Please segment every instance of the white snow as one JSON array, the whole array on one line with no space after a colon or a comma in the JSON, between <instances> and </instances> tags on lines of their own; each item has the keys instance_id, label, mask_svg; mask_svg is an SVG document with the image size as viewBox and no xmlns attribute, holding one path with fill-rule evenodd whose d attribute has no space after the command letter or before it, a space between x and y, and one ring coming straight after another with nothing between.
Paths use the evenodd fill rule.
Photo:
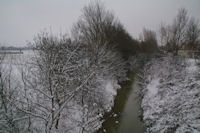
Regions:
<instances>
[{"instance_id":1,"label":"white snow","mask_svg":"<svg viewBox=\"0 0 200 133\"><path fill-rule=\"evenodd\" d=\"M198 68L197 64L196 63L195 59L186 59L187 67L185 68L189 71L187 72L195 72Z\"/></svg>"},{"instance_id":2,"label":"white snow","mask_svg":"<svg viewBox=\"0 0 200 133\"><path fill-rule=\"evenodd\" d=\"M155 79L153 79L147 86L148 93L149 97L151 97L155 96L158 92L158 88L157 87L159 84L159 78Z\"/></svg>"},{"instance_id":3,"label":"white snow","mask_svg":"<svg viewBox=\"0 0 200 133\"><path fill-rule=\"evenodd\" d=\"M185 59L177 57L173 57L165 56L167 57L154 58L148 63L144 66L144 81L142 93L143 95L142 103L143 115L143 119L145 124L147 128L146 132L150 133L153 132L157 132L161 133L170 132L181 133L185 132L196 133L200 133L200 71L199 67L195 64L195 60L191 59Z\"/></svg>"},{"instance_id":4,"label":"white snow","mask_svg":"<svg viewBox=\"0 0 200 133\"><path fill-rule=\"evenodd\" d=\"M106 94L105 98L107 98L104 100L108 102L105 104L107 106L105 107L107 111L108 112L113 108L111 108L114 104L114 98L117 94L117 89L120 89L120 86L118 85L116 80L108 80L110 79L106 80L103 82L105 90L105 96Z\"/></svg>"},{"instance_id":5,"label":"white snow","mask_svg":"<svg viewBox=\"0 0 200 133\"><path fill-rule=\"evenodd\" d=\"M116 95L117 94L116 89L118 89L113 86L115 86L115 82L111 80L106 80L105 83L105 90L112 95Z\"/></svg>"}]
</instances>

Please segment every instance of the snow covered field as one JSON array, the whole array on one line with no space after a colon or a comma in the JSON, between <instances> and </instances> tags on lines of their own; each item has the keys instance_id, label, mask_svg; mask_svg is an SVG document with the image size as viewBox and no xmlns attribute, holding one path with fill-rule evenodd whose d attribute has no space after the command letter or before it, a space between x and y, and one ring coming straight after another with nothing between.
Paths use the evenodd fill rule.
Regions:
<instances>
[{"instance_id":1,"label":"snow covered field","mask_svg":"<svg viewBox=\"0 0 200 133\"><path fill-rule=\"evenodd\" d=\"M200 71L199 67L195 64L195 60L191 59L185 59L178 57L168 56L163 57L154 58L145 65L144 70L144 82L142 94L143 94L142 107L143 111L143 119L149 133L169 133L173 132L180 133L200 133Z\"/></svg>"}]
</instances>

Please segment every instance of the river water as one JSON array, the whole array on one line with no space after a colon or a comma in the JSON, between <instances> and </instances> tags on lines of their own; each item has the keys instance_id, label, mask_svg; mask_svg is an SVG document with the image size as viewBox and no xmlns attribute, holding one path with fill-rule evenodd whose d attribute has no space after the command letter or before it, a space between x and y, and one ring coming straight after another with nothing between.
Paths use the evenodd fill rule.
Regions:
<instances>
[{"instance_id":1,"label":"river water","mask_svg":"<svg viewBox=\"0 0 200 133\"><path fill-rule=\"evenodd\" d=\"M129 76L131 79L132 80L125 82L121 85L123 87L119 90L118 91L117 95L115 98L115 102L111 112L105 114L104 117L105 121L102 126L102 128L96 133L105 133L103 132L112 133L143 133L145 132L145 128L141 119L142 112L141 111L141 99L138 95L137 91L141 90L140 89L140 87L137 81L137 76L133 73Z\"/></svg>"}]
</instances>

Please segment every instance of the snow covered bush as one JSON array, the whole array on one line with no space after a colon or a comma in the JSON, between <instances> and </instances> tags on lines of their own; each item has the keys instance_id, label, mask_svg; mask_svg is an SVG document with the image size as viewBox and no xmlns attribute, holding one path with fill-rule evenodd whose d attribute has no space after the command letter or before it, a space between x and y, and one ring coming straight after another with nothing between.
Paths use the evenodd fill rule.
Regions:
<instances>
[{"instance_id":1,"label":"snow covered bush","mask_svg":"<svg viewBox=\"0 0 200 133\"><path fill-rule=\"evenodd\" d=\"M199 96L200 92L200 88L199 75L200 77L199 69L195 64L193 59L184 59L180 57L168 56L161 56L163 57L154 58L144 66L144 77L143 92L142 90L143 96L142 104L143 114L143 119L147 129L146 132L157 132L161 133L172 132L180 133L187 132L200 132L200 98Z\"/></svg>"}]
</instances>

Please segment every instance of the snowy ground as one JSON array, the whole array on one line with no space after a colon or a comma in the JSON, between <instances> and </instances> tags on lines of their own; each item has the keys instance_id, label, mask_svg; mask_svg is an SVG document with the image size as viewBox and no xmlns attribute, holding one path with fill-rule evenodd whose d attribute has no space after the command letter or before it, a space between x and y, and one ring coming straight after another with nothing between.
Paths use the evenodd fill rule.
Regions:
<instances>
[{"instance_id":1,"label":"snowy ground","mask_svg":"<svg viewBox=\"0 0 200 133\"><path fill-rule=\"evenodd\" d=\"M178 133L200 133L200 73L199 68L196 64L194 59L184 59L179 57L165 56L166 57L154 58L145 65L144 70L144 83L142 92L143 96L142 105L141 105L144 112L143 117L144 122L147 128L147 132L160 133L169 133L173 132Z\"/></svg>"}]
</instances>

